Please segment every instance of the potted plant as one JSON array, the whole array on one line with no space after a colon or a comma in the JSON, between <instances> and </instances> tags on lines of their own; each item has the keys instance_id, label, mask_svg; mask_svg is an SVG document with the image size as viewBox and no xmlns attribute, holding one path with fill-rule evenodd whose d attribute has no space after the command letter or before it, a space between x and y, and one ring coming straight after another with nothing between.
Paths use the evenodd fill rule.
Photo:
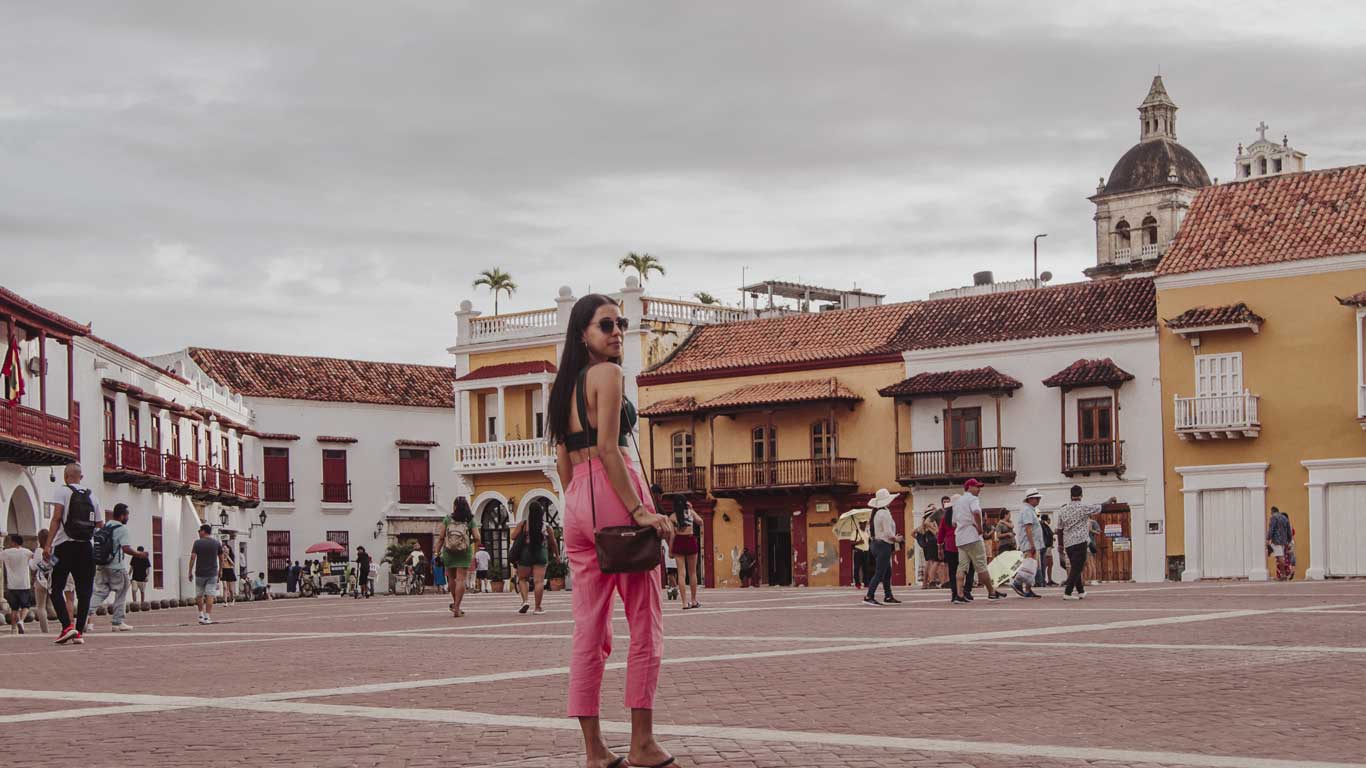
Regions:
<instances>
[{"instance_id":1,"label":"potted plant","mask_svg":"<svg viewBox=\"0 0 1366 768\"><path fill-rule=\"evenodd\" d=\"M568 573L568 567L567 563L557 557L553 557L547 566L545 574L548 581L548 586L551 591L562 591L565 587L565 579Z\"/></svg>"},{"instance_id":2,"label":"potted plant","mask_svg":"<svg viewBox=\"0 0 1366 768\"><path fill-rule=\"evenodd\" d=\"M509 570L507 565L493 567L490 577L493 593L500 593L504 592L505 582L508 577Z\"/></svg>"},{"instance_id":3,"label":"potted plant","mask_svg":"<svg viewBox=\"0 0 1366 768\"><path fill-rule=\"evenodd\" d=\"M380 564L389 563L389 572L390 594L395 593L399 575L402 570L408 558L416 546L414 541L392 543L388 545Z\"/></svg>"}]
</instances>

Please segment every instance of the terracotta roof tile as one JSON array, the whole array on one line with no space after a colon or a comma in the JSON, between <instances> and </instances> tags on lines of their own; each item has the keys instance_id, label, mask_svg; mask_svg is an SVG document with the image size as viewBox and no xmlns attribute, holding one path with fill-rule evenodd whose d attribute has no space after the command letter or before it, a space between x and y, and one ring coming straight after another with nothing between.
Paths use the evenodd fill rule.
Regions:
<instances>
[{"instance_id":1,"label":"terracotta roof tile","mask_svg":"<svg viewBox=\"0 0 1366 768\"><path fill-rule=\"evenodd\" d=\"M1043 380L1045 387L1065 387L1106 386L1117 385L1135 378L1132 374L1120 368L1109 358L1102 359L1079 359L1064 369Z\"/></svg>"},{"instance_id":2,"label":"terracotta roof tile","mask_svg":"<svg viewBox=\"0 0 1366 768\"><path fill-rule=\"evenodd\" d=\"M332 402L345 402L453 409L454 370L448 367L220 350L190 347L189 354L206 374L244 396Z\"/></svg>"},{"instance_id":3,"label":"terracotta roof tile","mask_svg":"<svg viewBox=\"0 0 1366 768\"><path fill-rule=\"evenodd\" d=\"M262 440L291 441L296 441L300 439L299 435L287 433L257 433L257 437Z\"/></svg>"},{"instance_id":4,"label":"terracotta roof tile","mask_svg":"<svg viewBox=\"0 0 1366 768\"><path fill-rule=\"evenodd\" d=\"M1155 292L1151 278L1065 284L1037 289L930 301L905 303L704 326L694 331L668 358L638 377L641 384L712 377L719 373L759 368L797 369L827 367L831 363L899 361L902 351L1042 337L1150 328L1156 326Z\"/></svg>"},{"instance_id":5,"label":"terracotta roof tile","mask_svg":"<svg viewBox=\"0 0 1366 768\"><path fill-rule=\"evenodd\" d=\"M1251 266L1366 252L1366 164L1346 167L1280 175L1212 186L1199 192L1171 247L1155 271L1160 276L1223 268Z\"/></svg>"},{"instance_id":6,"label":"terracotta roof tile","mask_svg":"<svg viewBox=\"0 0 1366 768\"><path fill-rule=\"evenodd\" d=\"M698 412L698 404L696 398L691 396L672 398L659 401L646 406L639 411L640 416L646 418L657 418L692 414Z\"/></svg>"},{"instance_id":7,"label":"terracotta roof tile","mask_svg":"<svg viewBox=\"0 0 1366 768\"><path fill-rule=\"evenodd\" d=\"M1345 306L1360 307L1366 307L1366 291L1361 291L1345 298L1338 298L1339 303Z\"/></svg>"},{"instance_id":8,"label":"terracotta roof tile","mask_svg":"<svg viewBox=\"0 0 1366 768\"><path fill-rule=\"evenodd\" d=\"M879 394L885 397L930 396L951 394L960 395L994 392L1011 392L1024 386L1021 382L989 366L982 368L920 373L879 390Z\"/></svg>"},{"instance_id":9,"label":"terracotta roof tile","mask_svg":"<svg viewBox=\"0 0 1366 768\"><path fill-rule=\"evenodd\" d=\"M394 444L399 447L420 447L424 448L435 447L439 447L440 443L438 441L403 439L397 439Z\"/></svg>"},{"instance_id":10,"label":"terracotta roof tile","mask_svg":"<svg viewBox=\"0 0 1366 768\"><path fill-rule=\"evenodd\" d=\"M346 436L317 436L317 442L324 443L354 444L358 442L358 438Z\"/></svg>"},{"instance_id":11,"label":"terracotta roof tile","mask_svg":"<svg viewBox=\"0 0 1366 768\"><path fill-rule=\"evenodd\" d=\"M1197 307L1190 309L1175 317L1163 321L1171 329L1179 329L1246 324L1260 325L1264 320L1249 309L1245 303L1212 307Z\"/></svg>"},{"instance_id":12,"label":"terracotta roof tile","mask_svg":"<svg viewBox=\"0 0 1366 768\"><path fill-rule=\"evenodd\" d=\"M30 315L53 329L75 336L90 334L90 329L88 325L78 323L60 314L42 307L3 287L0 287L0 308L5 308L16 313L22 313Z\"/></svg>"},{"instance_id":13,"label":"terracotta roof tile","mask_svg":"<svg viewBox=\"0 0 1366 768\"><path fill-rule=\"evenodd\" d=\"M773 405L831 401L859 402L864 399L834 378L825 378L790 382L767 382L744 386L705 401L698 406L699 410L708 411L725 410L763 405Z\"/></svg>"},{"instance_id":14,"label":"terracotta roof tile","mask_svg":"<svg viewBox=\"0 0 1366 768\"><path fill-rule=\"evenodd\" d=\"M557 368L552 362L539 361L533 361L506 363L480 367L456 379L458 381L462 381L523 375L539 373L555 373Z\"/></svg>"}]
</instances>

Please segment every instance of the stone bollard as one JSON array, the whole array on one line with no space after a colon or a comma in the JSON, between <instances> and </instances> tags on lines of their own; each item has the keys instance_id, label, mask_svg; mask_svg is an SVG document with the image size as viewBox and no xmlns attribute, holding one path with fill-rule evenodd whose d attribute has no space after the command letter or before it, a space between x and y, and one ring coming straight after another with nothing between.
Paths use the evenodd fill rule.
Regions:
<instances>
[{"instance_id":1,"label":"stone bollard","mask_svg":"<svg viewBox=\"0 0 1366 768\"><path fill-rule=\"evenodd\" d=\"M140 611L146 612L152 610L150 602L144 601L140 605Z\"/></svg>"},{"instance_id":2,"label":"stone bollard","mask_svg":"<svg viewBox=\"0 0 1366 768\"><path fill-rule=\"evenodd\" d=\"M128 612L134 613L139 612L140 604L136 602L131 602L127 605L126 610Z\"/></svg>"},{"instance_id":3,"label":"stone bollard","mask_svg":"<svg viewBox=\"0 0 1366 768\"><path fill-rule=\"evenodd\" d=\"M96 616L102 616L107 615L107 608L103 605L101 605L96 607L94 612Z\"/></svg>"}]
</instances>

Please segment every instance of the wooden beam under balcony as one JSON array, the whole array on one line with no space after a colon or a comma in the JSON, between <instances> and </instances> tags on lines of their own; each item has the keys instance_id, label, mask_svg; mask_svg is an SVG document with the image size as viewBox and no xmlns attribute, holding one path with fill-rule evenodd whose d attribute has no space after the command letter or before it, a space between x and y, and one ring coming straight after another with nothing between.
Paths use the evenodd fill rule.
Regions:
<instances>
[{"instance_id":1,"label":"wooden beam under balcony","mask_svg":"<svg viewBox=\"0 0 1366 768\"><path fill-rule=\"evenodd\" d=\"M855 475L855 458L834 458L830 459L802 459L715 465L712 469L712 495L719 497L734 497L749 494L779 492L834 492L855 490L857 486Z\"/></svg>"},{"instance_id":2,"label":"wooden beam under balcony","mask_svg":"<svg viewBox=\"0 0 1366 768\"><path fill-rule=\"evenodd\" d=\"M958 485L970 478L975 478L985 484L1009 484L1015 480L1014 447L984 447L976 448L907 452L897 453L897 478L901 484L909 487L920 486L945 486Z\"/></svg>"}]
</instances>

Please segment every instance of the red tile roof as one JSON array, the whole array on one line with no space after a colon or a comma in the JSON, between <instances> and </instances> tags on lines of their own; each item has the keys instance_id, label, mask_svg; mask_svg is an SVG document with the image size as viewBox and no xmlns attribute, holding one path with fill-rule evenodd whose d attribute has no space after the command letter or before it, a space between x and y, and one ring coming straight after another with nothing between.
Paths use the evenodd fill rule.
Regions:
<instances>
[{"instance_id":1,"label":"red tile roof","mask_svg":"<svg viewBox=\"0 0 1366 768\"><path fill-rule=\"evenodd\" d=\"M1250 310L1244 302L1232 305L1209 307L1197 307L1190 309L1175 317L1163 321L1171 329L1201 328L1207 327L1248 324L1260 325L1264 320Z\"/></svg>"},{"instance_id":2,"label":"red tile roof","mask_svg":"<svg viewBox=\"0 0 1366 768\"><path fill-rule=\"evenodd\" d=\"M864 399L834 378L825 378L790 382L767 382L740 387L708 400L699 405L699 410L706 411L728 410L763 405L775 405L833 401L858 402Z\"/></svg>"},{"instance_id":3,"label":"red tile roof","mask_svg":"<svg viewBox=\"0 0 1366 768\"><path fill-rule=\"evenodd\" d=\"M640 416L646 418L660 418L669 416L688 415L698 412L698 404L696 398L691 396L672 398L659 401L646 406L639 411Z\"/></svg>"},{"instance_id":4,"label":"red tile roof","mask_svg":"<svg viewBox=\"0 0 1366 768\"><path fill-rule=\"evenodd\" d=\"M1339 303L1345 306L1362 307L1366 306L1366 291L1361 291L1345 298L1338 298Z\"/></svg>"},{"instance_id":5,"label":"red tile roof","mask_svg":"<svg viewBox=\"0 0 1366 768\"><path fill-rule=\"evenodd\" d=\"M322 443L331 443L352 444L358 442L358 438L346 436L317 436L316 441Z\"/></svg>"},{"instance_id":6,"label":"red tile roof","mask_svg":"<svg viewBox=\"0 0 1366 768\"><path fill-rule=\"evenodd\" d=\"M439 447L440 443L437 441L404 439L397 439L394 444L399 447Z\"/></svg>"},{"instance_id":7,"label":"red tile roof","mask_svg":"<svg viewBox=\"0 0 1366 768\"><path fill-rule=\"evenodd\" d=\"M983 368L921 373L879 390L879 394L888 397L960 395L1001 392L1011 392L1024 386L1021 382L989 366Z\"/></svg>"},{"instance_id":8,"label":"red tile roof","mask_svg":"<svg viewBox=\"0 0 1366 768\"><path fill-rule=\"evenodd\" d=\"M641 385L707 378L756 370L796 370L879 362L899 362L901 351L1056 336L1150 328L1156 326L1155 291L1151 278L1130 279L1066 284L1042 288L941 300L905 303L705 326L694 331L669 357L639 377Z\"/></svg>"},{"instance_id":9,"label":"red tile roof","mask_svg":"<svg viewBox=\"0 0 1366 768\"><path fill-rule=\"evenodd\" d=\"M29 315L33 321L40 323L48 329L75 336L87 335L91 332L88 325L78 323L64 316L40 306L5 288L0 286L0 307L19 315Z\"/></svg>"},{"instance_id":10,"label":"red tile roof","mask_svg":"<svg viewBox=\"0 0 1366 768\"><path fill-rule=\"evenodd\" d=\"M1171 247L1157 267L1157 276L1172 275L1221 268L1252 266L1366 252L1366 164L1346 167L1280 175L1206 187L1198 194Z\"/></svg>"},{"instance_id":11,"label":"red tile roof","mask_svg":"<svg viewBox=\"0 0 1366 768\"><path fill-rule=\"evenodd\" d=\"M507 363L483 366L457 378L457 381L505 377L541 373L555 373L558 369L552 362L538 360L532 361Z\"/></svg>"},{"instance_id":12,"label":"red tile roof","mask_svg":"<svg viewBox=\"0 0 1366 768\"><path fill-rule=\"evenodd\" d=\"M296 441L300 439L300 435L285 433L257 433L257 437L262 440L291 441Z\"/></svg>"},{"instance_id":13,"label":"red tile roof","mask_svg":"<svg viewBox=\"0 0 1366 768\"><path fill-rule=\"evenodd\" d=\"M188 353L206 374L244 396L332 402L345 402L437 408L453 408L454 369L447 367L219 350L191 347Z\"/></svg>"},{"instance_id":14,"label":"red tile roof","mask_svg":"<svg viewBox=\"0 0 1366 768\"><path fill-rule=\"evenodd\" d=\"M1079 359L1064 369L1043 380L1045 387L1059 387L1070 388L1092 386L1116 386L1134 378L1132 374L1120 368L1109 358L1102 359Z\"/></svg>"}]
</instances>

